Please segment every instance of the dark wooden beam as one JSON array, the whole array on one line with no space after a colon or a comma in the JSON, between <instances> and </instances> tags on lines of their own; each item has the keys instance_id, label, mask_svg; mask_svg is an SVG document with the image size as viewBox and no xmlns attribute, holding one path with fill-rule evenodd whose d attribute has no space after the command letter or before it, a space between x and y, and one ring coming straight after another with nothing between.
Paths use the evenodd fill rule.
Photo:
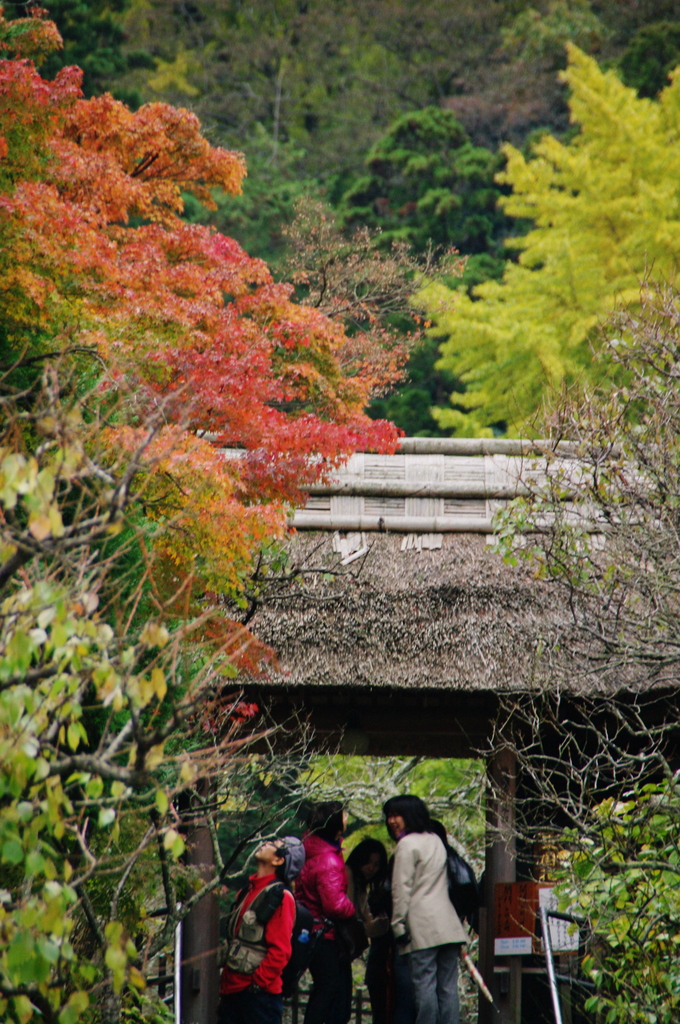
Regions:
<instances>
[{"instance_id":1,"label":"dark wooden beam","mask_svg":"<svg viewBox=\"0 0 680 1024\"><path fill-rule=\"evenodd\" d=\"M494 968L498 961L495 955L494 905L496 884L516 882L515 804L517 781L517 763L515 755L509 748L499 750L490 757L487 766L489 785L487 796L487 826L484 883L484 906L480 913L480 930L479 955L482 974L494 998L495 1008L480 996L479 1005L479 1024L520 1024L521 1012L521 978L522 958L517 956L501 958L501 963L508 965L508 986L501 985L501 974L495 973Z\"/></svg>"},{"instance_id":2,"label":"dark wooden beam","mask_svg":"<svg viewBox=\"0 0 680 1024\"><path fill-rule=\"evenodd\" d=\"M338 748L344 732L362 733L367 741L360 753L377 756L412 756L465 758L479 757L488 745L491 724L497 708L497 695L485 693L475 694L430 690L398 691L385 688L366 690L332 687L303 687L287 690L258 688L249 694L262 706L268 707L277 720L284 721L296 714L310 723L320 746Z\"/></svg>"}]
</instances>

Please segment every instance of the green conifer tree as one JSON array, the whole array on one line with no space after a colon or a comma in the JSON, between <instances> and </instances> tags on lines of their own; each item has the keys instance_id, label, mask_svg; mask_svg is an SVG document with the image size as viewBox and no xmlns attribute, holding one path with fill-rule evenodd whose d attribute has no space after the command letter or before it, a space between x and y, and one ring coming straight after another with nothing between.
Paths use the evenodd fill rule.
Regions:
<instances>
[{"instance_id":1,"label":"green conifer tree","mask_svg":"<svg viewBox=\"0 0 680 1024\"><path fill-rule=\"evenodd\" d=\"M474 146L453 111L430 106L422 110L400 116L371 149L366 160L367 171L346 193L339 207L346 226L361 224L382 230L382 245L389 246L393 240L407 241L418 251L431 244L456 247L468 256L481 253L499 254L502 236L507 230L507 219L495 204L501 192L493 180L503 163L502 157L485 148Z\"/></svg>"},{"instance_id":2,"label":"green conifer tree","mask_svg":"<svg viewBox=\"0 0 680 1024\"><path fill-rule=\"evenodd\" d=\"M464 276L447 279L449 287L469 287L502 275L504 263L503 240L511 222L496 205L501 191L493 178L503 165L503 156L473 144L452 111L432 106L399 117L368 153L365 173L346 192L340 204L340 214L347 230L362 225L381 232L378 244L387 248L394 242L407 242L419 253L431 246L458 249L467 259ZM447 403L454 392L462 390L453 372L435 367L438 357L438 342L431 337L414 350L407 366L407 382L394 393L373 402L370 414L391 419L409 435L434 435L446 432L432 416L431 407Z\"/></svg>"},{"instance_id":3,"label":"green conifer tree","mask_svg":"<svg viewBox=\"0 0 680 1024\"><path fill-rule=\"evenodd\" d=\"M657 22L643 27L634 35L620 61L621 72L624 82L637 90L639 95L645 97L654 97L668 85L668 75L680 62L680 22Z\"/></svg>"}]
</instances>

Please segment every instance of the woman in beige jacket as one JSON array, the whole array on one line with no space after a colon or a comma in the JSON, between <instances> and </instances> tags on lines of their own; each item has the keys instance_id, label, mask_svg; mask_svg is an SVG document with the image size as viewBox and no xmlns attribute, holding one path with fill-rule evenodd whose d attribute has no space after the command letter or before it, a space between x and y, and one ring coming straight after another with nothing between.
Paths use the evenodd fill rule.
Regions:
<instances>
[{"instance_id":1,"label":"woman in beige jacket","mask_svg":"<svg viewBox=\"0 0 680 1024\"><path fill-rule=\"evenodd\" d=\"M416 999L418 1024L459 1024L458 973L459 947L469 939L448 896L447 854L441 839L431 831L429 814L423 801L413 795L389 799L383 808L390 832L397 841L392 880L393 913L392 928L399 953L408 956Z\"/></svg>"}]
</instances>

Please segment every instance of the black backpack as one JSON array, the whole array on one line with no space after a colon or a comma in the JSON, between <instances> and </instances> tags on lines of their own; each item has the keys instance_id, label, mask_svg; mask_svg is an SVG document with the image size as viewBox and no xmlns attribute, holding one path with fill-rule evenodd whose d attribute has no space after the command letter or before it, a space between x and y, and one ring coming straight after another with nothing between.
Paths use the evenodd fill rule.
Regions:
<instances>
[{"instance_id":1,"label":"black backpack","mask_svg":"<svg viewBox=\"0 0 680 1024\"><path fill-rule=\"evenodd\" d=\"M481 903L481 897L479 887L473 869L451 846L447 845L447 869L449 897L461 921L465 920L473 926Z\"/></svg>"},{"instance_id":2,"label":"black backpack","mask_svg":"<svg viewBox=\"0 0 680 1024\"><path fill-rule=\"evenodd\" d=\"M285 999L292 996L294 989L302 976L309 966L314 948L321 934L321 931L314 931L314 918L310 910L301 903L296 901L296 915L292 938L292 950L290 960L282 972L283 988L282 993Z\"/></svg>"}]
</instances>

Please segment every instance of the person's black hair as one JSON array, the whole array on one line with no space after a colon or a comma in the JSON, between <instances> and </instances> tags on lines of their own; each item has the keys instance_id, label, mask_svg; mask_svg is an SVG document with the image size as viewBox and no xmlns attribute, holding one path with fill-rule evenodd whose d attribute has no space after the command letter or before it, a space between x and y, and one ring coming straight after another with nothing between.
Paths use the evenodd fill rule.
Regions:
<instances>
[{"instance_id":1,"label":"person's black hair","mask_svg":"<svg viewBox=\"0 0 680 1024\"><path fill-rule=\"evenodd\" d=\"M430 819L430 824L431 826L430 831L437 835L441 840L447 850L449 846L448 839L445 827L441 821L434 819Z\"/></svg>"},{"instance_id":2,"label":"person's black hair","mask_svg":"<svg viewBox=\"0 0 680 1024\"><path fill-rule=\"evenodd\" d=\"M351 869L355 879L362 888L369 890L381 886L387 878L388 868L388 861L386 848L380 841L373 838L365 838L350 853L346 861L347 867ZM367 864L376 852L379 857L379 868L371 880L367 882L360 869Z\"/></svg>"},{"instance_id":3,"label":"person's black hair","mask_svg":"<svg viewBox=\"0 0 680 1024\"><path fill-rule=\"evenodd\" d=\"M307 825L309 832L331 843L336 842L338 835L344 831L344 824L343 819L344 809L341 801L326 801L312 806L307 819Z\"/></svg>"},{"instance_id":4,"label":"person's black hair","mask_svg":"<svg viewBox=\"0 0 680 1024\"><path fill-rule=\"evenodd\" d=\"M406 834L429 832L433 831L428 810L423 800L414 795L405 795L389 798L383 806L383 812L386 819L390 816L399 816L403 818Z\"/></svg>"},{"instance_id":5,"label":"person's black hair","mask_svg":"<svg viewBox=\"0 0 680 1024\"><path fill-rule=\"evenodd\" d=\"M286 847L285 845L277 847L278 855L284 859L281 864L275 866L275 873L276 877L279 881L283 882L287 889L291 889L286 877L286 866L285 857Z\"/></svg>"},{"instance_id":6,"label":"person's black hair","mask_svg":"<svg viewBox=\"0 0 680 1024\"><path fill-rule=\"evenodd\" d=\"M284 843L280 846L277 846L277 856L283 858L282 863L274 866L274 873L277 879L283 882L289 888L290 888L285 876L286 866L285 857L286 847Z\"/></svg>"},{"instance_id":7,"label":"person's black hair","mask_svg":"<svg viewBox=\"0 0 680 1024\"><path fill-rule=\"evenodd\" d=\"M286 876L286 868L285 864L281 864L276 866L275 871L275 875L278 881L282 882L285 887L291 891L293 891L290 884Z\"/></svg>"}]
</instances>

